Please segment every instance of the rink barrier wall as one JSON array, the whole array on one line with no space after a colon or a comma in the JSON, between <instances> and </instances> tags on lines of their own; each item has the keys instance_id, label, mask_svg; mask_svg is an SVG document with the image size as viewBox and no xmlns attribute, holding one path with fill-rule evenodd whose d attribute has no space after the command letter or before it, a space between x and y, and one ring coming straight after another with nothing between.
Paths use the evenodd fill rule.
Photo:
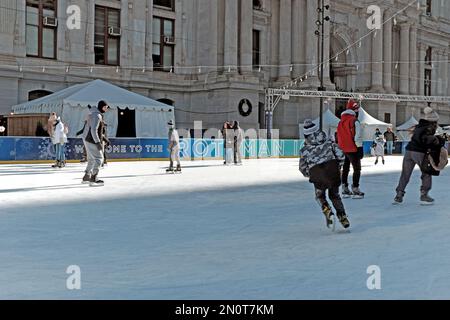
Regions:
<instances>
[{"instance_id":1,"label":"rink barrier wall","mask_svg":"<svg viewBox=\"0 0 450 320\"><path fill-rule=\"evenodd\" d=\"M48 137L0 137L0 163L31 163L48 162L55 159L54 147ZM167 139L129 138L116 138L111 140L111 144L106 151L108 159L114 161L167 160L169 156ZM298 157L299 150L303 144L303 140L288 139L280 140L252 139L246 139L241 146L242 159L279 158L293 158ZM180 139L180 155L183 160L213 160L224 159L224 145L223 140L205 139ZM65 152L67 161L79 161L83 154L83 143L81 139L69 139ZM407 143L398 142L394 151L399 154L403 152ZM365 154L370 154L371 141L366 141L364 145Z\"/></svg>"}]
</instances>

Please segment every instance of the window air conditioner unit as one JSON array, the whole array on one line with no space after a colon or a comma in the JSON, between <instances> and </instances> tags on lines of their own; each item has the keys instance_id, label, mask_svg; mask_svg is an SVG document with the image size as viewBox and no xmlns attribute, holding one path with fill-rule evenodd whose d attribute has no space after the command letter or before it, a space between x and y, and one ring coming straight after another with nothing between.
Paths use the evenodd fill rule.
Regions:
<instances>
[{"instance_id":1,"label":"window air conditioner unit","mask_svg":"<svg viewBox=\"0 0 450 320\"><path fill-rule=\"evenodd\" d=\"M164 44L167 44L171 45L175 44L175 40L174 37L170 36L164 36Z\"/></svg>"},{"instance_id":2,"label":"window air conditioner unit","mask_svg":"<svg viewBox=\"0 0 450 320\"><path fill-rule=\"evenodd\" d=\"M108 27L108 35L115 36L121 36L121 28L117 27Z\"/></svg>"},{"instance_id":3,"label":"window air conditioner unit","mask_svg":"<svg viewBox=\"0 0 450 320\"><path fill-rule=\"evenodd\" d=\"M49 27L57 27L58 22L56 17L45 16L44 18L43 16L43 25Z\"/></svg>"}]
</instances>

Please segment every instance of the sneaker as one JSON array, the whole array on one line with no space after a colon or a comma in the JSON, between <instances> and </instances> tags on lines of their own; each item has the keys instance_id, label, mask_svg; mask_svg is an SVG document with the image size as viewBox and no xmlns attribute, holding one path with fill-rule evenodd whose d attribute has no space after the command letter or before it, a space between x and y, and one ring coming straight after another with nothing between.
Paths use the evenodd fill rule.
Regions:
<instances>
[{"instance_id":1,"label":"sneaker","mask_svg":"<svg viewBox=\"0 0 450 320\"><path fill-rule=\"evenodd\" d=\"M91 178L90 174L88 174L86 173L82 179L82 184L89 184L91 179Z\"/></svg>"},{"instance_id":2,"label":"sneaker","mask_svg":"<svg viewBox=\"0 0 450 320\"><path fill-rule=\"evenodd\" d=\"M421 203L421 205L430 205L434 204L435 200L428 195L428 193L422 192L420 199Z\"/></svg>"},{"instance_id":3,"label":"sneaker","mask_svg":"<svg viewBox=\"0 0 450 320\"><path fill-rule=\"evenodd\" d=\"M342 194L343 198L348 198L352 196L352 192L349 189L347 185L343 185L342 190Z\"/></svg>"},{"instance_id":4,"label":"sneaker","mask_svg":"<svg viewBox=\"0 0 450 320\"><path fill-rule=\"evenodd\" d=\"M359 188L360 187L356 187L352 186L352 198L355 199L363 199L365 195L366 194L362 192Z\"/></svg>"},{"instance_id":5,"label":"sneaker","mask_svg":"<svg viewBox=\"0 0 450 320\"><path fill-rule=\"evenodd\" d=\"M350 227L350 223L346 214L345 213L343 214L338 216L338 218L342 226L346 229L348 229Z\"/></svg>"},{"instance_id":6,"label":"sneaker","mask_svg":"<svg viewBox=\"0 0 450 320\"><path fill-rule=\"evenodd\" d=\"M398 191L393 203L395 205L402 204L403 202L403 198L405 193L400 191Z\"/></svg>"}]
</instances>

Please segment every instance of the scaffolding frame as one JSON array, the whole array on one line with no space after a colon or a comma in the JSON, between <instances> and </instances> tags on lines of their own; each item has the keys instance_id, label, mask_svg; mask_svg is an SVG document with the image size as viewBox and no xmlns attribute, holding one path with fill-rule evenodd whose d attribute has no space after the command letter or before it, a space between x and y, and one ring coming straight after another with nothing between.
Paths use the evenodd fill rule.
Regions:
<instances>
[{"instance_id":1,"label":"scaffolding frame","mask_svg":"<svg viewBox=\"0 0 450 320\"><path fill-rule=\"evenodd\" d=\"M429 96L409 95L405 95L381 93L342 92L336 91L324 91L278 88L267 88L265 96L265 106L266 126L268 137L271 137L271 133L273 128L273 112L281 100L282 99L287 100L291 97L327 98L338 99L353 99L361 101L389 101L398 103L401 102L420 102L446 104L450 105L450 96Z\"/></svg>"}]
</instances>

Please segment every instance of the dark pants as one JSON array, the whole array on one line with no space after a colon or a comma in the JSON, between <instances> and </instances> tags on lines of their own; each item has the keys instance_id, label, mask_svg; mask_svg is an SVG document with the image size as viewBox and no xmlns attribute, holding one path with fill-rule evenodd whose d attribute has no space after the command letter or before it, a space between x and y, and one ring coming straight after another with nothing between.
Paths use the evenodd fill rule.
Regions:
<instances>
[{"instance_id":1,"label":"dark pants","mask_svg":"<svg viewBox=\"0 0 450 320\"><path fill-rule=\"evenodd\" d=\"M361 160L360 155L356 152L354 153L345 153L345 157L346 156L342 172L342 183L346 186L348 186L348 177L350 170L350 164L352 165L353 169L353 187L359 187L360 180L361 174Z\"/></svg>"},{"instance_id":2,"label":"dark pants","mask_svg":"<svg viewBox=\"0 0 450 320\"><path fill-rule=\"evenodd\" d=\"M336 213L338 217L342 217L345 213L345 209L340 196L339 193L339 187L328 188L328 195L336 211ZM315 187L315 190L316 200L321 207L322 211L324 207L330 207L328 202L326 198L326 190Z\"/></svg>"}]
</instances>

